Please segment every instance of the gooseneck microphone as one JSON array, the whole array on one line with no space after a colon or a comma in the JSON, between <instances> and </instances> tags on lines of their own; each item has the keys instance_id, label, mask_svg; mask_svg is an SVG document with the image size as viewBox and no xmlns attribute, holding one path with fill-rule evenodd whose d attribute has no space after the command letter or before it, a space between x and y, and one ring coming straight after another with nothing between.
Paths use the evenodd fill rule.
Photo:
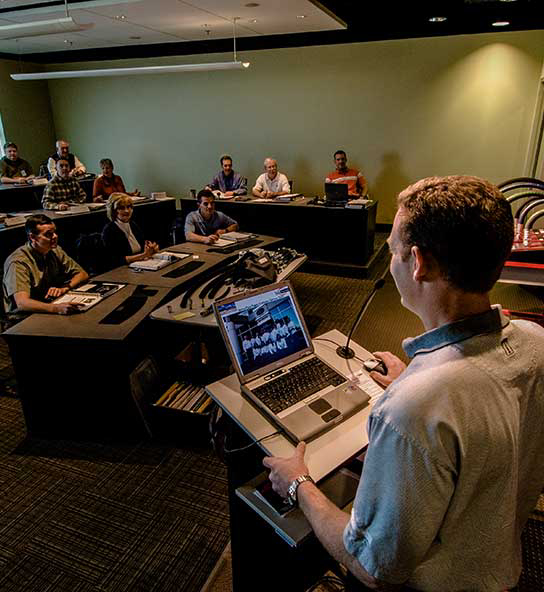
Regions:
<instances>
[{"instance_id":1,"label":"gooseneck microphone","mask_svg":"<svg viewBox=\"0 0 544 592\"><path fill-rule=\"evenodd\" d=\"M351 329L345 346L338 346L336 350L337 355L344 359L350 359L355 357L355 352L348 346L353 333L363 315L366 311L377 291L383 287L386 281L382 277L376 281L370 293L364 301L360 311Z\"/></svg>"}]
</instances>

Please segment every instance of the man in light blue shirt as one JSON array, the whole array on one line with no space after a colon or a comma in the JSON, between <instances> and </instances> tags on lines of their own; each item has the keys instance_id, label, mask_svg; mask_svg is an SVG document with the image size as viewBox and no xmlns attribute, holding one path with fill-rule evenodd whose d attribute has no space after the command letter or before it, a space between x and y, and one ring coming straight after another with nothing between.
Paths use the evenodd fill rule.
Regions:
<instances>
[{"instance_id":1,"label":"man in light blue shirt","mask_svg":"<svg viewBox=\"0 0 544 592\"><path fill-rule=\"evenodd\" d=\"M230 197L247 194L247 179L245 178L239 173L233 170L232 165L232 158L228 155L223 155L220 160L222 170L214 176L211 182L206 189L219 190L224 197Z\"/></svg>"},{"instance_id":2,"label":"man in light blue shirt","mask_svg":"<svg viewBox=\"0 0 544 592\"><path fill-rule=\"evenodd\" d=\"M219 238L221 234L238 230L238 225L236 221L223 213L215 210L215 197L211 191L207 189L202 189L197 196L198 210L190 213L186 217L184 230L186 241L197 242L208 244L214 244Z\"/></svg>"},{"instance_id":3,"label":"man in light blue shirt","mask_svg":"<svg viewBox=\"0 0 544 592\"><path fill-rule=\"evenodd\" d=\"M534 323L510 320L490 304L489 291L498 278L513 242L513 222L510 206L496 187L476 177L448 177L424 179L401 192L389 244L392 256L391 272L405 307L420 316L427 332L416 338L404 340L403 347L412 360L408 367L391 353L374 353L386 363L387 375L372 372L370 376L388 388L373 409L368 423L369 445L351 516L331 503L307 477L303 442L289 459L266 458L264 464L271 469L270 478L276 491L297 501L325 548L367 587L377 590L397 586L428 592L492 591L501 592L516 585L521 571L521 533L544 484L544 329Z\"/></svg>"}]
</instances>

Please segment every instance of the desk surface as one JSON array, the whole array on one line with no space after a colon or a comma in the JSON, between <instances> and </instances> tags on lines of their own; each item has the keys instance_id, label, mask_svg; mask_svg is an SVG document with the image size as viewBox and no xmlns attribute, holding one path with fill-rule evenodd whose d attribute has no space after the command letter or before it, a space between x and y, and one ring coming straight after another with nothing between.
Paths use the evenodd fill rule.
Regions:
<instances>
[{"instance_id":1,"label":"desk surface","mask_svg":"<svg viewBox=\"0 0 544 592\"><path fill-rule=\"evenodd\" d=\"M101 324L100 322L111 312L126 301L139 287L128 285L85 312L72 315L58 315L35 313L8 329L3 335L8 336L34 336L89 339L122 340L145 319L150 312L155 308L168 293L168 288L153 288L154 294L149 296L143 306L131 316L120 324Z\"/></svg>"},{"instance_id":2,"label":"desk surface","mask_svg":"<svg viewBox=\"0 0 544 592\"><path fill-rule=\"evenodd\" d=\"M372 397L370 405L315 439L307 443L306 460L310 473L315 480L320 480L357 453L368 443L366 424L373 402L384 391L371 380L359 361L355 359L345 360L336 355L337 344L345 344L346 337L337 330L332 330L313 340L316 352L325 361L346 377L358 376L361 386ZM207 392L250 437L257 441L278 430L255 406L242 396L237 376L233 374L206 387ZM284 457L291 456L295 448L294 444L282 434L277 434L259 443L260 447L269 455ZM351 345L359 358L366 359L372 357L370 353L353 341ZM320 338L333 340L336 344L320 340Z\"/></svg>"}]
</instances>

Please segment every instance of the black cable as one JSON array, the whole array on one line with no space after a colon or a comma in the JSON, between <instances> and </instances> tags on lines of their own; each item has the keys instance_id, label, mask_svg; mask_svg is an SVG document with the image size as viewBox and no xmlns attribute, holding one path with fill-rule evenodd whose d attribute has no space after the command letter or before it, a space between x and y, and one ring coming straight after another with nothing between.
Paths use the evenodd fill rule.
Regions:
<instances>
[{"instance_id":1,"label":"black cable","mask_svg":"<svg viewBox=\"0 0 544 592\"><path fill-rule=\"evenodd\" d=\"M369 295L365 299L357 316L355 321L352 326L345 346L339 346L336 351L337 355L342 358L347 359L355 357L354 351L348 346L353 333L360 321L363 315L368 308L378 290L382 288L385 284L385 280L383 276L375 282Z\"/></svg>"},{"instance_id":2,"label":"black cable","mask_svg":"<svg viewBox=\"0 0 544 592\"><path fill-rule=\"evenodd\" d=\"M281 432L283 431L279 430L277 431L272 433L259 439L254 441L247 445L243 447L232 449L227 449L225 445L223 448L224 452L228 454L236 452L239 452L250 448L256 444L257 444L275 435L283 433Z\"/></svg>"}]
</instances>

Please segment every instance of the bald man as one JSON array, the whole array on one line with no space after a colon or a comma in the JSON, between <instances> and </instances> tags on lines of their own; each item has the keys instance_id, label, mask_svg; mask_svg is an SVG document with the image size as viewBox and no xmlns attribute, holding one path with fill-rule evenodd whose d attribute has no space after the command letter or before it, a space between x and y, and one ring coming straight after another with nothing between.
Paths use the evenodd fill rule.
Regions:
<instances>
[{"instance_id":1,"label":"bald man","mask_svg":"<svg viewBox=\"0 0 544 592\"><path fill-rule=\"evenodd\" d=\"M289 194L290 190L289 182L286 176L282 173L278 172L277 160L269 157L264 160L264 173L257 178L255 185L252 190L252 194L256 197L263 198L274 198L278 196Z\"/></svg>"}]
</instances>

